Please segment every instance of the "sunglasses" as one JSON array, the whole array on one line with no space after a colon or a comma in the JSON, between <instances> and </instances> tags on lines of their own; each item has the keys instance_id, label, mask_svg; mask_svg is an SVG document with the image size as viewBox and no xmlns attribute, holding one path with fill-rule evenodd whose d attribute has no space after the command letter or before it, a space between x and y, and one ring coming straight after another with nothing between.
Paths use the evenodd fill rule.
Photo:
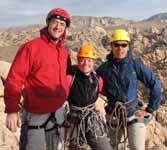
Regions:
<instances>
[{"instance_id":1,"label":"sunglasses","mask_svg":"<svg viewBox=\"0 0 167 150\"><path fill-rule=\"evenodd\" d=\"M123 48L127 47L129 45L126 43L113 43L113 46L116 48L122 47Z\"/></svg>"}]
</instances>

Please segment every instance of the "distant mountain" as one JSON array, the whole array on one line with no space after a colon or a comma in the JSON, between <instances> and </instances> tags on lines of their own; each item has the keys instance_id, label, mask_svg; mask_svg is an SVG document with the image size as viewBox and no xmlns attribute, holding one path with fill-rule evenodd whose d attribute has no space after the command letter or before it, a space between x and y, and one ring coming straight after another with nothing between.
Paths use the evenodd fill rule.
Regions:
<instances>
[{"instance_id":1,"label":"distant mountain","mask_svg":"<svg viewBox=\"0 0 167 150\"><path fill-rule=\"evenodd\" d=\"M143 21L154 21L167 22L167 13L160 13L155 15L154 15Z\"/></svg>"},{"instance_id":2,"label":"distant mountain","mask_svg":"<svg viewBox=\"0 0 167 150\"><path fill-rule=\"evenodd\" d=\"M124 25L129 24L133 21L129 20L126 20L121 18L105 17L101 17L85 16L73 16L72 19L72 25L82 28L85 27L104 26L102 27L113 26Z\"/></svg>"}]
</instances>

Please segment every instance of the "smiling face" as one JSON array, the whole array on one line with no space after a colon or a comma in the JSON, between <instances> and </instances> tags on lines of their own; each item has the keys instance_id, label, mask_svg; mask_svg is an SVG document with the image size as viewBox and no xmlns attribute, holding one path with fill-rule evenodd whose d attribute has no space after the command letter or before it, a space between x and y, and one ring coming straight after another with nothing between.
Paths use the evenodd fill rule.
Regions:
<instances>
[{"instance_id":1,"label":"smiling face","mask_svg":"<svg viewBox=\"0 0 167 150\"><path fill-rule=\"evenodd\" d=\"M129 43L126 41L117 41L112 43L111 42L112 54L113 52L113 57L117 59L122 59L126 57L129 50Z\"/></svg>"},{"instance_id":2,"label":"smiling face","mask_svg":"<svg viewBox=\"0 0 167 150\"><path fill-rule=\"evenodd\" d=\"M83 72L85 75L89 75L93 69L95 63L95 59L88 58L84 57L78 57L78 67L82 73Z\"/></svg>"},{"instance_id":3,"label":"smiling face","mask_svg":"<svg viewBox=\"0 0 167 150\"><path fill-rule=\"evenodd\" d=\"M52 38L52 39L57 40L61 38L64 33L66 28L66 24L65 21L55 18L54 18L50 20L48 24L48 32Z\"/></svg>"}]
</instances>

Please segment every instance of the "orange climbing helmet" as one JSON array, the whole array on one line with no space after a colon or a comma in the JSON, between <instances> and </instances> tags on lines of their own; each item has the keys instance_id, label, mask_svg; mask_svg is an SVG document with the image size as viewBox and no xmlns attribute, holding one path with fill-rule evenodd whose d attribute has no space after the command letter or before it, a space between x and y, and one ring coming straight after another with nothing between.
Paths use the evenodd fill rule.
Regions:
<instances>
[{"instance_id":1,"label":"orange climbing helmet","mask_svg":"<svg viewBox=\"0 0 167 150\"><path fill-rule=\"evenodd\" d=\"M82 46L78 52L78 55L76 56L80 57L84 57L93 59L97 59L97 54L96 50L94 46L90 44L86 44Z\"/></svg>"}]
</instances>

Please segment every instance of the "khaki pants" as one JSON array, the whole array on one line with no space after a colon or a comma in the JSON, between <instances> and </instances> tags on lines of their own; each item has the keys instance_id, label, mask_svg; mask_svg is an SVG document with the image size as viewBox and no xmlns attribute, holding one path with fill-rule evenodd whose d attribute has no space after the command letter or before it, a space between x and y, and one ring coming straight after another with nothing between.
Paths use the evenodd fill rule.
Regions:
<instances>
[{"instance_id":1,"label":"khaki pants","mask_svg":"<svg viewBox=\"0 0 167 150\"><path fill-rule=\"evenodd\" d=\"M146 127L144 123L140 122L135 122L137 123L134 123L128 126L128 138L130 150L145 150L145 143L146 131Z\"/></svg>"},{"instance_id":2,"label":"khaki pants","mask_svg":"<svg viewBox=\"0 0 167 150\"><path fill-rule=\"evenodd\" d=\"M146 129L146 125L142 122L135 122L135 123L128 125L127 133L128 139L128 145L129 143L128 147L131 149L129 150L145 150L145 145ZM109 135L111 145L113 149L116 149L117 145L116 140L116 128L109 128L108 133L108 137ZM119 130L117 140L119 144L118 146L119 150L121 150L123 146L124 146L122 142L124 141L123 134L123 130L121 130L123 129Z\"/></svg>"}]
</instances>

